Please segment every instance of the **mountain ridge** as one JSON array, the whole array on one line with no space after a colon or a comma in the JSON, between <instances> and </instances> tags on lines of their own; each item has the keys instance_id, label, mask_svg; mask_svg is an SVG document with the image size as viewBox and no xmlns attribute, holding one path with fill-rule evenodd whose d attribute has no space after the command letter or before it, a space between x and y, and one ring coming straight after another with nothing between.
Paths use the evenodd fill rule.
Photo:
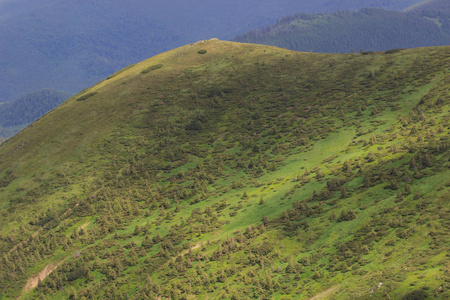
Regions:
<instances>
[{"instance_id":1,"label":"mountain ridge","mask_svg":"<svg viewBox=\"0 0 450 300\"><path fill-rule=\"evenodd\" d=\"M240 42L248 42L271 45L299 51L345 53L363 51L385 51L390 49L448 45L450 41L450 10L428 10L425 5L422 11L418 8L410 12L398 12L372 8L367 8L356 11L343 11L330 14L306 14L302 13L292 16L284 17L268 27L259 28L237 36L234 40Z\"/></svg>"},{"instance_id":2,"label":"mountain ridge","mask_svg":"<svg viewBox=\"0 0 450 300\"><path fill-rule=\"evenodd\" d=\"M349 0L338 2L325 0L312 2L291 0L267 1L248 0L244 2L235 0L223 2L211 1L207 2L189 1L153 1L150 5L147 1L133 0L125 4L120 1L76 1L66 2L41 0L4 1L0 8L0 23L2 14L11 13L8 19L4 18L0 29L1 77L5 79L0 84L0 102L13 100L26 93L46 88L53 88L71 93L75 93L127 65L144 59L150 56L196 40L214 36L224 39L230 39L238 33L256 27L268 24L293 11L317 12L348 8L360 8L364 3L368 6L388 6L392 8L402 8L419 0L395 1L368 0L364 1Z\"/></svg>"},{"instance_id":3,"label":"mountain ridge","mask_svg":"<svg viewBox=\"0 0 450 300\"><path fill-rule=\"evenodd\" d=\"M448 11L450 8L450 6L447 1L443 0L430 0L428 1L424 1L411 6L412 7L407 8L406 11L418 11L418 12L426 10L444 10Z\"/></svg>"}]
</instances>

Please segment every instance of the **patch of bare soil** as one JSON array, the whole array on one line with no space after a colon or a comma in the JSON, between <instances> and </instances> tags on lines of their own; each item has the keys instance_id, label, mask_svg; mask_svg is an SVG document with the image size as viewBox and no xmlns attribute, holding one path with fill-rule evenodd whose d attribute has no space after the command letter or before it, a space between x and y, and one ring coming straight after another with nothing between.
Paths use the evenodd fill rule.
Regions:
<instances>
[{"instance_id":1,"label":"patch of bare soil","mask_svg":"<svg viewBox=\"0 0 450 300\"><path fill-rule=\"evenodd\" d=\"M336 285L338 286L334 286L322 292L311 298L309 299L311 300L315 300L324 299L329 296L334 292L339 289L340 285Z\"/></svg>"},{"instance_id":2,"label":"patch of bare soil","mask_svg":"<svg viewBox=\"0 0 450 300\"><path fill-rule=\"evenodd\" d=\"M49 275L60 265L65 261L61 259L61 261L49 264L42 270L36 275L29 278L22 291L22 295L23 295L29 292L35 288L36 288L39 282L39 280L42 281Z\"/></svg>"}]
</instances>

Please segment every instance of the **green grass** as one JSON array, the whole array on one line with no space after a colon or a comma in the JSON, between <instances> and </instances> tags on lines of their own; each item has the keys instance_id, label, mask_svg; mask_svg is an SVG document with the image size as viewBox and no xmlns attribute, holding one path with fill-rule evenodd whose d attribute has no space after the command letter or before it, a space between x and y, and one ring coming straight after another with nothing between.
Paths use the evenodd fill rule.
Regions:
<instances>
[{"instance_id":1,"label":"green grass","mask_svg":"<svg viewBox=\"0 0 450 300\"><path fill-rule=\"evenodd\" d=\"M300 53L270 47L214 41L205 41L172 50L130 67L72 98L0 147L0 214L0 248L5 257L1 261L0 282L6 287L5 299L17 297L27 278L41 270L50 262L69 257L38 288L23 297L59 299L80 297L121 298L244 298L307 299L319 294L334 299L391 297L398 300L413 288L427 287L428 294L444 300L448 292L437 289L449 280L445 258L448 252L448 202L450 179L448 168L448 96L450 92L447 47L403 50L394 54L344 55ZM297 264L301 271L288 272L289 262ZM367 79L368 70L377 70L377 76ZM21 267L12 271L5 259ZM340 219L343 210L354 216ZM80 258L72 257L75 250L80 252ZM83 101L76 101L85 95L92 95ZM419 256L427 257L427 261L415 260ZM39 239L29 239L37 231ZM204 48L208 55L197 55ZM378 290L378 282L386 284Z\"/></svg>"}]
</instances>

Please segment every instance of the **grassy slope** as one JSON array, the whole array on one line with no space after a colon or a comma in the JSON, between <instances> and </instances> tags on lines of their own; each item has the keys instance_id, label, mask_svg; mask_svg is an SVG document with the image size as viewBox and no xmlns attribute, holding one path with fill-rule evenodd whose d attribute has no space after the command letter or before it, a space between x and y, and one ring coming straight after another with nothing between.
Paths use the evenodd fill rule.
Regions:
<instances>
[{"instance_id":1,"label":"grassy slope","mask_svg":"<svg viewBox=\"0 0 450 300\"><path fill-rule=\"evenodd\" d=\"M318 294L339 299L374 297L398 299L410 292L445 298L449 278L447 225L450 176L448 169L448 98L450 87L448 47L403 50L397 53L338 55L303 53L263 46L214 41L203 41L161 54L113 75L106 80L70 99L1 146L0 234L3 254L0 282L5 289L4 298L13 298L20 294L26 299L40 296L58 299L98 296L110 299L155 297L188 298L308 298ZM49 263L63 262L35 291L20 292L28 277L39 272Z\"/></svg>"}]
</instances>

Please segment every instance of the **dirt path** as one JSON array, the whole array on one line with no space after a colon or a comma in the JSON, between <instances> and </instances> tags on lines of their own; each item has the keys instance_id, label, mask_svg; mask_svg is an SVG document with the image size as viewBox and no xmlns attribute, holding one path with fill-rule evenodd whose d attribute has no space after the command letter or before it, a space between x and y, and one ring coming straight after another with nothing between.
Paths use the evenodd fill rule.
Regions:
<instances>
[{"instance_id":1,"label":"dirt path","mask_svg":"<svg viewBox=\"0 0 450 300\"><path fill-rule=\"evenodd\" d=\"M25 294L37 287L39 280L42 281L48 276L59 266L68 258L65 258L60 261L48 264L47 266L36 275L29 278L23 289L21 295L16 299L19 299ZM80 205L77 203L74 207L67 209L61 217L63 217L70 213L76 207ZM9 254L10 253L16 250L18 246L23 243L19 243L9 250ZM37 236L40 232L42 228L40 228L32 234L32 238L33 237ZM81 230L85 228L91 223L87 222L80 226Z\"/></svg>"},{"instance_id":2,"label":"dirt path","mask_svg":"<svg viewBox=\"0 0 450 300\"><path fill-rule=\"evenodd\" d=\"M200 242L196 244L190 248L181 252L179 256L183 256L193 250L200 248L204 243Z\"/></svg>"},{"instance_id":3,"label":"dirt path","mask_svg":"<svg viewBox=\"0 0 450 300\"><path fill-rule=\"evenodd\" d=\"M200 242L202 243L199 243L190 248L190 250L194 250L199 248L205 244L205 242Z\"/></svg>"},{"instance_id":4,"label":"dirt path","mask_svg":"<svg viewBox=\"0 0 450 300\"><path fill-rule=\"evenodd\" d=\"M42 281L49 275L59 266L66 260L64 259L58 262L52 263L48 265L36 275L29 278L22 291L21 295L18 299L23 295L29 292L35 288L36 288L40 280Z\"/></svg>"},{"instance_id":5,"label":"dirt path","mask_svg":"<svg viewBox=\"0 0 450 300\"><path fill-rule=\"evenodd\" d=\"M311 300L315 300L324 299L328 296L329 296L334 292L339 289L340 285L336 285L322 292L311 298L309 299Z\"/></svg>"},{"instance_id":6,"label":"dirt path","mask_svg":"<svg viewBox=\"0 0 450 300\"><path fill-rule=\"evenodd\" d=\"M90 225L90 221L87 222L83 224L78 228L81 229L79 230L84 229L89 225Z\"/></svg>"},{"instance_id":7,"label":"dirt path","mask_svg":"<svg viewBox=\"0 0 450 300\"><path fill-rule=\"evenodd\" d=\"M183 256L188 253L188 252L199 248L206 243L204 242L200 242L196 244L189 249L183 251L180 255Z\"/></svg>"},{"instance_id":8,"label":"dirt path","mask_svg":"<svg viewBox=\"0 0 450 300\"><path fill-rule=\"evenodd\" d=\"M207 242L200 242L196 244L190 248L181 252L178 256L181 256L182 257L191 251L199 248L205 244ZM171 259L174 261L177 258L175 257Z\"/></svg>"},{"instance_id":9,"label":"dirt path","mask_svg":"<svg viewBox=\"0 0 450 300\"><path fill-rule=\"evenodd\" d=\"M79 203L78 203L72 208L70 208L65 211L67 212L63 212L65 213L61 216L61 218L65 216L78 206L79 206Z\"/></svg>"}]
</instances>

